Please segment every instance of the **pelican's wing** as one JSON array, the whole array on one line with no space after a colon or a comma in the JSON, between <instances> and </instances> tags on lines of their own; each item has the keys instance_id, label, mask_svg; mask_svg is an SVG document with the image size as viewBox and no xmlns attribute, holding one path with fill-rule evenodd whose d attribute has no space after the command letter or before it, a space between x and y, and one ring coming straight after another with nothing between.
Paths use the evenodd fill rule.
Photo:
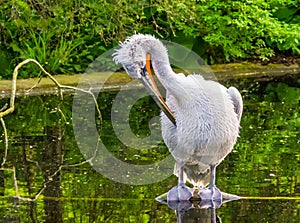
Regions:
<instances>
[{"instance_id":1,"label":"pelican's wing","mask_svg":"<svg viewBox=\"0 0 300 223\"><path fill-rule=\"evenodd\" d=\"M234 109L237 115L239 122L241 119L243 108L243 103L241 95L238 90L234 87L229 87L227 91L230 96L234 106Z\"/></svg>"}]
</instances>

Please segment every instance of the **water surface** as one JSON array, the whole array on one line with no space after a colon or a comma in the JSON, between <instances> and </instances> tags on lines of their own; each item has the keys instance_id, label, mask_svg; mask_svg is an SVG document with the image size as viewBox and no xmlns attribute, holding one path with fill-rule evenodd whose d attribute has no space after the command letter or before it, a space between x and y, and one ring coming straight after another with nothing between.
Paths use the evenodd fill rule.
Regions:
<instances>
[{"instance_id":1,"label":"water surface","mask_svg":"<svg viewBox=\"0 0 300 223\"><path fill-rule=\"evenodd\" d=\"M17 98L15 112L5 118L9 139L9 149L4 171L0 170L0 222L176 222L178 217L175 212L164 203L157 202L155 198L167 191L177 183L176 176L171 176L157 183L145 185L131 185L119 183L103 176L90 166L79 149L75 139L72 124L72 95L66 95L62 101L59 96L38 96ZM299 77L275 80L270 82L260 82L252 80L231 82L242 91L244 102L244 111L242 119L240 136L233 152L217 167L217 185L222 191L246 197L246 199L226 203L216 210L195 208L180 214L183 222L211 222L214 217L217 221L229 222L300 222L300 146L299 133L300 127L299 102L300 96ZM103 124L98 120L97 125L103 142L115 157L126 162L138 165L150 164L163 159L170 154L162 141L157 141L151 149L137 149L127 146L118 139L111 124L111 106L117 92L100 93L98 100L101 109ZM132 131L141 138L150 135L149 121L160 112L150 96L137 101L131 110L129 121ZM1 158L4 153L4 138L2 133L0 140ZM15 168L18 190L14 181L13 168ZM0 108L7 101L1 99ZM16 199L17 192L22 199ZM121 129L124 122L119 124ZM160 128L155 125L151 128Z\"/></svg>"}]
</instances>

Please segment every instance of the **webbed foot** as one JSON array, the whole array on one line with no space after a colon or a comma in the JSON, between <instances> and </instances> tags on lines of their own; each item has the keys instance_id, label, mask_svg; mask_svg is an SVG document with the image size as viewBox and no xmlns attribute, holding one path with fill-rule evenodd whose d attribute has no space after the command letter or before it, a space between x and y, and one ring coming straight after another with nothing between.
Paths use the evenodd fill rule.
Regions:
<instances>
[{"instance_id":1,"label":"webbed foot","mask_svg":"<svg viewBox=\"0 0 300 223\"><path fill-rule=\"evenodd\" d=\"M209 187L199 191L198 195L200 196L201 200L206 201L208 200L213 201L221 201L222 203L222 194L221 192L217 187L213 186L209 186Z\"/></svg>"},{"instance_id":2,"label":"webbed foot","mask_svg":"<svg viewBox=\"0 0 300 223\"><path fill-rule=\"evenodd\" d=\"M167 197L167 201L186 201L190 200L190 199L193 195L194 190L193 189L188 187L183 183L181 184L179 184L168 191Z\"/></svg>"}]
</instances>

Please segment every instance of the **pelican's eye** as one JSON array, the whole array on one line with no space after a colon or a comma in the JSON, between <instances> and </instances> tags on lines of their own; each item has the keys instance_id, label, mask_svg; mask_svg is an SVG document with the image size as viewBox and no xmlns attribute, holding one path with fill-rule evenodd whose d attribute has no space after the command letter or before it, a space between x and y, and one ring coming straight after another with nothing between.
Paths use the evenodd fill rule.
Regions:
<instances>
[{"instance_id":1,"label":"pelican's eye","mask_svg":"<svg viewBox=\"0 0 300 223\"><path fill-rule=\"evenodd\" d=\"M145 65L141 70L141 76L145 77L147 73L147 69Z\"/></svg>"}]
</instances>

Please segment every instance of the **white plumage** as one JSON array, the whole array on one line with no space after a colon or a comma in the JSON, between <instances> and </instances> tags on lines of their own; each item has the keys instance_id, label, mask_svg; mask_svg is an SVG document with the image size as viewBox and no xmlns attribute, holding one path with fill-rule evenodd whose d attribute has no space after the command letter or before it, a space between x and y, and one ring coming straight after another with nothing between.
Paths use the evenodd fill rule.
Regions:
<instances>
[{"instance_id":1,"label":"white plumage","mask_svg":"<svg viewBox=\"0 0 300 223\"><path fill-rule=\"evenodd\" d=\"M114 55L115 62L122 64L128 74L145 82L148 80L144 78L145 74L146 58L147 54L151 55L151 63L154 71L163 86L166 90L166 103L175 117L176 125L172 123L165 110L161 113L162 133L163 138L166 144L176 161L175 170L174 172L179 178L178 186L170 191L170 199L185 199L189 199L190 195L185 196L190 190L183 184L186 180L193 184L195 188L199 188L201 198L206 199L207 195L207 190L202 197L200 191L210 183L210 199L215 199L214 194L218 194L218 189L214 186L215 168L232 150L238 136L243 105L241 96L237 89L233 87L227 88L217 82L204 80L201 75L188 75L178 74L174 73L170 65L167 50L159 40L150 35L136 34L124 41ZM153 82L147 84L152 86ZM173 195L176 191L177 195Z\"/></svg>"}]
</instances>

